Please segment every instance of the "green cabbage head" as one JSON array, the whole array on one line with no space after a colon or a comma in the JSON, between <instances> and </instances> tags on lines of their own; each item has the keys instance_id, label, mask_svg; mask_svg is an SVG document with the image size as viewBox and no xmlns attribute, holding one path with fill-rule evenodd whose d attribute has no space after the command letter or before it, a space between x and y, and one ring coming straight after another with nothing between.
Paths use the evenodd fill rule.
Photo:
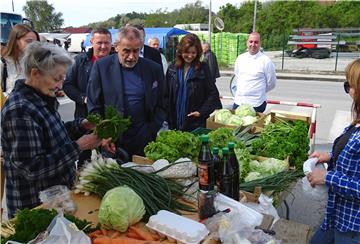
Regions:
<instances>
[{"instance_id":1,"label":"green cabbage head","mask_svg":"<svg viewBox=\"0 0 360 244\"><path fill-rule=\"evenodd\" d=\"M224 125L227 121L232 115L231 111L227 109L219 109L221 110L217 110L215 113L214 121L218 123L223 123Z\"/></svg>"},{"instance_id":2,"label":"green cabbage head","mask_svg":"<svg viewBox=\"0 0 360 244\"><path fill-rule=\"evenodd\" d=\"M235 114L241 116L239 117L248 116L256 116L256 112L252 106L247 104L241 104L240 106L236 108L235 113Z\"/></svg>"},{"instance_id":3,"label":"green cabbage head","mask_svg":"<svg viewBox=\"0 0 360 244\"><path fill-rule=\"evenodd\" d=\"M129 226L135 224L141 220L145 213L145 207L143 201L138 194L130 188L126 186L120 186L107 191L102 200L101 203L98 216L99 222L104 228L109 229L113 229L121 232L125 232Z\"/></svg>"}]
</instances>

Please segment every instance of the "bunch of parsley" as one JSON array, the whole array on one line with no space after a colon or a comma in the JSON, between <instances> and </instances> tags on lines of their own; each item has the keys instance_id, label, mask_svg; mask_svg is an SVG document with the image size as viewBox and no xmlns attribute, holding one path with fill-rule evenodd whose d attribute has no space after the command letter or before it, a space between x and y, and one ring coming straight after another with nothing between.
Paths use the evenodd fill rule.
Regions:
<instances>
[{"instance_id":1,"label":"bunch of parsley","mask_svg":"<svg viewBox=\"0 0 360 244\"><path fill-rule=\"evenodd\" d=\"M129 118L125 118L118 112L116 108L110 105L106 107L105 115L103 119L100 115L96 113L92 113L87 116L87 120L90 122L95 124L96 126L94 133L99 136L99 138L103 139L112 138L112 142L116 142L116 141L123 132L127 130L131 123Z\"/></svg>"},{"instance_id":2,"label":"bunch of parsley","mask_svg":"<svg viewBox=\"0 0 360 244\"><path fill-rule=\"evenodd\" d=\"M266 126L261 134L260 138L252 143L252 154L280 159L285 159L289 155L289 161L291 165L297 168L301 168L304 161L308 158L309 144L308 129L308 125L303 121L291 121L287 122L283 121L279 121L281 122L271 123Z\"/></svg>"}]
</instances>

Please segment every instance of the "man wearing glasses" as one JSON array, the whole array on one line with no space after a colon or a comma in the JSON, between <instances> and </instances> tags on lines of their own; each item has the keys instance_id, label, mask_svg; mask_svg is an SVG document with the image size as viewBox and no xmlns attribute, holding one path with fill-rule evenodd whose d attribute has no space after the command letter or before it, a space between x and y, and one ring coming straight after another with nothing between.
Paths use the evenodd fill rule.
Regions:
<instances>
[{"instance_id":1,"label":"man wearing glasses","mask_svg":"<svg viewBox=\"0 0 360 244\"><path fill-rule=\"evenodd\" d=\"M248 52L242 54L236 59L234 71L237 81L237 88L233 108L235 109L242 104L249 104L254 108L256 112L264 112L266 108L266 93L274 89L277 81L276 77L275 66L269 58L260 51L261 45L260 33L254 32L248 36L247 44Z\"/></svg>"},{"instance_id":2,"label":"man wearing glasses","mask_svg":"<svg viewBox=\"0 0 360 244\"><path fill-rule=\"evenodd\" d=\"M66 94L69 98L75 102L75 109L74 118L84 118L88 115L87 108L87 99L86 92L88 84L90 74L93 64L99 59L109 55L111 50L112 43L112 39L110 31L104 28L97 28L91 32L91 37L90 41L92 45L88 52L80 54L76 56L74 65L67 71L66 77L64 82L63 89ZM91 151L85 151L80 155L79 162L80 164L91 156Z\"/></svg>"}]
</instances>

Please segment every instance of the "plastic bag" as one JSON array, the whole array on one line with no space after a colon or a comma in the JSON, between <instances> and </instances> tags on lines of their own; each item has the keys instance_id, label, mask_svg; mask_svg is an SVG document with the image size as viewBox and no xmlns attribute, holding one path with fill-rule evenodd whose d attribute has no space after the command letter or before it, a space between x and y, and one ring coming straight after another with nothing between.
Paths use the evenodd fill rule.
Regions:
<instances>
[{"instance_id":1,"label":"plastic bag","mask_svg":"<svg viewBox=\"0 0 360 244\"><path fill-rule=\"evenodd\" d=\"M312 199L321 201L327 199L328 195L328 187L325 185L317 185L314 187L311 186L309 181L308 180L306 175L305 177L303 177L301 182L302 186L302 189L304 193L305 194L312 198ZM304 162L303 166L303 170L305 175L309 174L315 168L325 169L324 164L322 163L316 163L318 162L318 158L310 158Z\"/></svg>"},{"instance_id":2,"label":"plastic bag","mask_svg":"<svg viewBox=\"0 0 360 244\"><path fill-rule=\"evenodd\" d=\"M250 202L244 203L245 205L258 212L263 214L267 214L272 216L274 217L273 224L280 219L279 215L278 215L277 211L273 205L273 199L263 194L262 193L259 197L258 202L259 200L259 204Z\"/></svg>"},{"instance_id":3,"label":"plastic bag","mask_svg":"<svg viewBox=\"0 0 360 244\"><path fill-rule=\"evenodd\" d=\"M43 191L40 191L39 196L40 200L43 204L44 207L48 209L60 209L65 212L71 214L75 213L77 209L77 208L70 196L70 191L66 186L62 185L55 185Z\"/></svg>"},{"instance_id":4,"label":"plastic bag","mask_svg":"<svg viewBox=\"0 0 360 244\"><path fill-rule=\"evenodd\" d=\"M75 224L71 222L64 217L62 212L60 212L53 220L50 224L47 230L49 234L49 236L43 241L38 243L41 244L51 244L55 243L60 244L69 244L74 243L91 244L91 241L89 237L82 231L78 230L78 229Z\"/></svg>"}]
</instances>

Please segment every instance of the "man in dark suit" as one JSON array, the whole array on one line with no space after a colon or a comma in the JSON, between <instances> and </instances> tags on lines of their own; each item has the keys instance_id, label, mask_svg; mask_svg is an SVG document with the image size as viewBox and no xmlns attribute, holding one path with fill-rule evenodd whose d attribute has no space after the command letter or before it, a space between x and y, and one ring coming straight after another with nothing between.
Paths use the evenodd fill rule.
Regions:
<instances>
[{"instance_id":1,"label":"man in dark suit","mask_svg":"<svg viewBox=\"0 0 360 244\"><path fill-rule=\"evenodd\" d=\"M164 76L162 70L162 66L148 59L139 57L140 52L143 42L141 34L135 27L127 26L119 30L115 44L115 48L118 53L103 58L94 64L90 76L87 92L88 102L87 104L89 113L93 112L97 112L104 115L105 107L109 105L115 106L125 117L131 116L131 124L129 128L117 142L117 146L124 148L131 155L135 154L144 155L143 149L148 143L156 138L157 131L159 130L165 118L165 113L163 101L163 88ZM115 153L115 148L114 144L111 148L107 148L110 152Z\"/></svg>"},{"instance_id":2,"label":"man in dark suit","mask_svg":"<svg viewBox=\"0 0 360 244\"><path fill-rule=\"evenodd\" d=\"M143 42L142 45L143 45L140 51L140 57L142 57L153 60L154 61L162 66L163 66L160 52L156 49L144 44L145 38L145 31L143 26L141 25L131 25L134 27L139 30L142 35Z\"/></svg>"}]
</instances>

